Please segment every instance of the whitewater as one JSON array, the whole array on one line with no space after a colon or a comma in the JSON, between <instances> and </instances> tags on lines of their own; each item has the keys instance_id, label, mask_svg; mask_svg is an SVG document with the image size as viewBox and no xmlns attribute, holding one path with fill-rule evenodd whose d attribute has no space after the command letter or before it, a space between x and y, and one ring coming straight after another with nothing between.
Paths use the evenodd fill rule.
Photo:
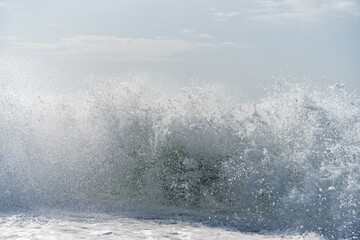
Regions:
<instances>
[{"instance_id":1,"label":"whitewater","mask_svg":"<svg viewBox=\"0 0 360 240\"><path fill-rule=\"evenodd\" d=\"M0 87L0 239L250 239L360 239L360 99L356 94L348 93L341 84L325 87L317 87L310 84L284 82L274 85L262 99L252 101L239 98L236 94L217 84L195 84L177 89L169 89L153 81L139 81L132 79L125 81L109 81L86 89L65 93L39 93L32 89ZM2 81L9 76L2 74Z\"/></svg>"}]
</instances>

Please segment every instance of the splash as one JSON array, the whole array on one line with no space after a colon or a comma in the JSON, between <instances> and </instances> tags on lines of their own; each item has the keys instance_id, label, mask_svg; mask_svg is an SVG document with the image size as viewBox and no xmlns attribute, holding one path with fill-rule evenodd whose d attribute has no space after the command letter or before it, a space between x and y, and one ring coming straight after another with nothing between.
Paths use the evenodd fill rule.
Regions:
<instances>
[{"instance_id":1,"label":"splash","mask_svg":"<svg viewBox=\"0 0 360 240\"><path fill-rule=\"evenodd\" d=\"M102 210L109 208L118 211L136 211L141 214L159 214L184 213L189 217L227 224L249 231L277 231L314 232L329 238L348 238L360 236L360 217L359 208L360 184L360 102L358 97L347 93L340 85L324 88L317 88L309 85L285 83L269 90L267 96L256 102L239 101L220 86L214 85L202 85L187 87L174 91L163 89L154 83L138 81L106 84L71 94L42 94L5 88L0 90L0 209L3 212L45 207L62 208L72 206Z\"/></svg>"}]
</instances>

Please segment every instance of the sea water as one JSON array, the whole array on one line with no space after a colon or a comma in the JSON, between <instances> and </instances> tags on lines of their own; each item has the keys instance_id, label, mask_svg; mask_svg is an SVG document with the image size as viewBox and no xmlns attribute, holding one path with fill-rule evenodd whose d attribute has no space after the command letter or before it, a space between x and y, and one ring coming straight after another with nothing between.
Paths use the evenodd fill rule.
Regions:
<instances>
[{"instance_id":1,"label":"sea water","mask_svg":"<svg viewBox=\"0 0 360 240\"><path fill-rule=\"evenodd\" d=\"M222 239L231 240L247 239L252 240L277 240L281 239L286 240L324 240L324 238L314 233L309 233L301 234L273 232L253 233L249 232L243 233L235 229L219 225L211 226L196 222L179 220L170 220L158 219L154 220L122 217L116 217L109 215L100 214L92 215L88 214L76 215L62 212L52 216L45 216L42 212L42 216L38 216L23 214L4 217L0 217L0 221L1 239L42 239L46 240L53 239L120 239L129 240L158 239L181 240L199 240L203 239L214 240Z\"/></svg>"},{"instance_id":2,"label":"sea water","mask_svg":"<svg viewBox=\"0 0 360 240\"><path fill-rule=\"evenodd\" d=\"M180 89L167 89L154 82L131 79L127 81L113 81L69 93L47 93L16 87L1 87L0 93L0 239L74 239L79 238L164 239L353 239L360 238L360 98L344 90L341 84L325 87L285 82L275 85L262 99L254 101L239 98L219 85L194 84ZM2 80L9 77L2 72Z\"/></svg>"}]
</instances>

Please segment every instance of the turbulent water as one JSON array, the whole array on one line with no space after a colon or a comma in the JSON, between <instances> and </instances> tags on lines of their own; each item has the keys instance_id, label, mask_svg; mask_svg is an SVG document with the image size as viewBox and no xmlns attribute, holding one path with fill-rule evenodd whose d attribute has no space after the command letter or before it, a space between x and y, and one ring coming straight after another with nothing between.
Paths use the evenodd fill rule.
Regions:
<instances>
[{"instance_id":1,"label":"turbulent water","mask_svg":"<svg viewBox=\"0 0 360 240\"><path fill-rule=\"evenodd\" d=\"M127 82L102 84L89 89L67 94L38 94L31 90L4 87L0 89L0 196L1 228L18 218L14 214L34 212L45 209L119 214L123 216L167 219L178 218L214 226L226 226L245 232L268 232L306 234L332 239L346 238L355 239L360 238L360 101L357 96L347 93L340 84L325 88L321 88L303 84L282 83L269 90L267 96L255 102L245 101L216 85L197 85L171 91L154 83L131 80Z\"/></svg>"}]
</instances>

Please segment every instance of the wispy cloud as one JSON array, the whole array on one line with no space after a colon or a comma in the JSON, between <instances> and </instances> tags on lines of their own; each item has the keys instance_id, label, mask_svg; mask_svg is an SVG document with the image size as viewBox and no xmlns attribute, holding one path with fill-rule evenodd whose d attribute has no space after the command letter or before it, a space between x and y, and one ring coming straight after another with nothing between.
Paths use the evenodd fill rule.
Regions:
<instances>
[{"instance_id":1,"label":"wispy cloud","mask_svg":"<svg viewBox=\"0 0 360 240\"><path fill-rule=\"evenodd\" d=\"M167 37L153 38L126 38L114 36L96 35L80 35L72 37L60 39L59 41L53 42L39 42L13 41L10 46L14 50L23 51L30 51L34 52L62 58L68 58L68 57L92 60L113 61L141 61L174 60L178 60L173 54L188 51L193 51L201 48L230 47L221 43L204 43L200 42L196 43L174 38Z\"/></svg>"},{"instance_id":2,"label":"wispy cloud","mask_svg":"<svg viewBox=\"0 0 360 240\"><path fill-rule=\"evenodd\" d=\"M189 29L183 29L182 32L186 34L189 33L193 33L193 30Z\"/></svg>"},{"instance_id":3,"label":"wispy cloud","mask_svg":"<svg viewBox=\"0 0 360 240\"><path fill-rule=\"evenodd\" d=\"M6 8L10 7L15 8L17 7L17 5L11 4L4 2L0 1L0 8Z\"/></svg>"},{"instance_id":4,"label":"wispy cloud","mask_svg":"<svg viewBox=\"0 0 360 240\"><path fill-rule=\"evenodd\" d=\"M49 26L52 27L58 27L62 25L60 24L54 23L50 23Z\"/></svg>"},{"instance_id":5,"label":"wispy cloud","mask_svg":"<svg viewBox=\"0 0 360 240\"><path fill-rule=\"evenodd\" d=\"M220 12L215 9L216 8L211 8L210 11L211 11L213 16L215 20L220 21L224 21L228 20L228 19L239 15L241 13L237 12Z\"/></svg>"},{"instance_id":6,"label":"wispy cloud","mask_svg":"<svg viewBox=\"0 0 360 240\"><path fill-rule=\"evenodd\" d=\"M196 37L201 38L213 39L213 37L207 34L197 34Z\"/></svg>"},{"instance_id":7,"label":"wispy cloud","mask_svg":"<svg viewBox=\"0 0 360 240\"><path fill-rule=\"evenodd\" d=\"M360 15L360 5L358 0L255 0L255 8L251 10L251 19L260 20L281 21L285 20L320 21L329 17L342 18L352 15Z\"/></svg>"},{"instance_id":8,"label":"wispy cloud","mask_svg":"<svg viewBox=\"0 0 360 240\"><path fill-rule=\"evenodd\" d=\"M202 33L197 33L196 31L189 29L182 29L182 31L181 32L188 36L191 36L193 38L198 38L209 39L213 39L213 37L208 34Z\"/></svg>"},{"instance_id":9,"label":"wispy cloud","mask_svg":"<svg viewBox=\"0 0 360 240\"><path fill-rule=\"evenodd\" d=\"M4 7L8 7L9 5L9 4L2 2L0 2L0 8Z\"/></svg>"},{"instance_id":10,"label":"wispy cloud","mask_svg":"<svg viewBox=\"0 0 360 240\"><path fill-rule=\"evenodd\" d=\"M25 38L19 37L12 35L0 35L0 41L9 42L20 41L25 40Z\"/></svg>"},{"instance_id":11,"label":"wispy cloud","mask_svg":"<svg viewBox=\"0 0 360 240\"><path fill-rule=\"evenodd\" d=\"M158 60L165 57L168 57L178 52L193 50L195 46L182 40L165 38L152 39L142 38L123 38L114 36L94 35L80 35L75 37L59 39L59 41L50 43L36 42L16 42L12 45L14 49L23 50L31 50L61 57L73 56L90 59L115 60Z\"/></svg>"},{"instance_id":12,"label":"wispy cloud","mask_svg":"<svg viewBox=\"0 0 360 240\"><path fill-rule=\"evenodd\" d=\"M239 15L239 12L226 12L228 13L222 12L214 12L214 16L216 17L223 18L228 18L233 17Z\"/></svg>"}]
</instances>

